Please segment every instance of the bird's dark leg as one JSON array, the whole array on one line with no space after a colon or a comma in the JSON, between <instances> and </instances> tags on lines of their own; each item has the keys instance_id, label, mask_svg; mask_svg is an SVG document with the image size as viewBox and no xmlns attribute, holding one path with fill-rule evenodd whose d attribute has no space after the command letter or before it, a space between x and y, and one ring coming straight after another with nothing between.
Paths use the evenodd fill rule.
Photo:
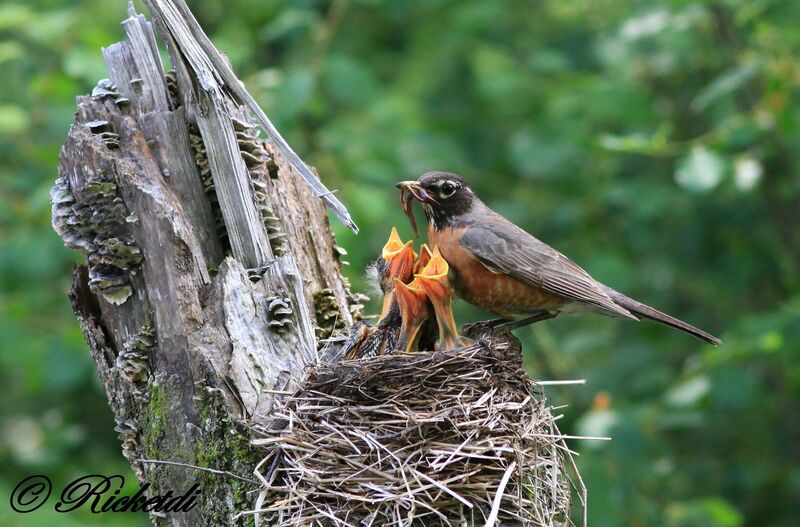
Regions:
<instances>
[{"instance_id":1,"label":"bird's dark leg","mask_svg":"<svg viewBox=\"0 0 800 527\"><path fill-rule=\"evenodd\" d=\"M497 318L478 322L481 326L492 330L504 324L511 323L515 321L513 319L505 318Z\"/></svg>"},{"instance_id":2,"label":"bird's dark leg","mask_svg":"<svg viewBox=\"0 0 800 527\"><path fill-rule=\"evenodd\" d=\"M501 329L511 331L537 322L554 318L559 314L556 312L552 312L545 310L543 310L534 314L516 321L510 321L506 319L500 319L499 323L492 326L496 329Z\"/></svg>"}]
</instances>

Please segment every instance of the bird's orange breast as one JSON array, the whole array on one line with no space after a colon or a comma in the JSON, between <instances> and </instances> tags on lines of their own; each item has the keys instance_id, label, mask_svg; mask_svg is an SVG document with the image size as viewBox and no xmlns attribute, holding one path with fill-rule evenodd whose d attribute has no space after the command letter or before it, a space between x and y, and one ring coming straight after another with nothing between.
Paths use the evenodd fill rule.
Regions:
<instances>
[{"instance_id":1,"label":"bird's orange breast","mask_svg":"<svg viewBox=\"0 0 800 527\"><path fill-rule=\"evenodd\" d=\"M567 302L561 297L515 279L507 275L491 271L460 244L460 239L465 229L459 227L436 230L429 227L428 231L429 245L438 247L443 257L449 264L453 277L453 286L457 295L466 301L501 317L512 318L543 309L557 309Z\"/></svg>"}]
</instances>

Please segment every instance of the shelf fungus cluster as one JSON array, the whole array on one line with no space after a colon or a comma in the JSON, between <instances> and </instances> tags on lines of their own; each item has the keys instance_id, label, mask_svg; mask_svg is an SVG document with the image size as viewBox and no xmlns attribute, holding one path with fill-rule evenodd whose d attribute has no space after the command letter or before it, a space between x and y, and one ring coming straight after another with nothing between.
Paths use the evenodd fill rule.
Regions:
<instances>
[{"instance_id":1,"label":"shelf fungus cluster","mask_svg":"<svg viewBox=\"0 0 800 527\"><path fill-rule=\"evenodd\" d=\"M145 479L144 469L141 460L141 445L140 441L141 435L141 431L133 420L127 419L117 418L117 423L114 430L118 433L118 438L121 443L123 456L127 459L134 471L137 477L140 481Z\"/></svg>"},{"instance_id":2,"label":"shelf fungus cluster","mask_svg":"<svg viewBox=\"0 0 800 527\"><path fill-rule=\"evenodd\" d=\"M273 158L264 147L258 129L251 124L233 117L232 121L240 153L247 169L257 208L266 229L272 251L277 257L286 254L288 241L281 221L270 205L268 196L267 179L278 169ZM191 146L205 192L210 202L218 234L224 245L228 246L227 234L212 175L205 145L201 136L195 128L190 128L189 136Z\"/></svg>"},{"instance_id":3,"label":"shelf fungus cluster","mask_svg":"<svg viewBox=\"0 0 800 527\"><path fill-rule=\"evenodd\" d=\"M113 131L111 125L108 121L102 120L95 120L86 123L86 126L90 128L91 132L99 136L110 150L114 150L119 149L120 141L120 136Z\"/></svg>"},{"instance_id":4,"label":"shelf fungus cluster","mask_svg":"<svg viewBox=\"0 0 800 527\"><path fill-rule=\"evenodd\" d=\"M82 190L80 202L74 196L67 176L62 176L57 179L51 193L53 227L62 238L67 247L83 251L86 255L89 268L89 286L93 293L102 295L109 303L120 305L125 302L132 293L129 274L137 272L142 260L142 255L132 236L129 223L137 220L134 216L130 215L118 193L117 186L111 175L102 173L88 176L87 181Z\"/></svg>"},{"instance_id":5,"label":"shelf fungus cluster","mask_svg":"<svg viewBox=\"0 0 800 527\"><path fill-rule=\"evenodd\" d=\"M283 296L273 296L266 299L269 320L268 327L277 334L284 334L290 330L294 324L293 317L294 313L291 307L291 298Z\"/></svg>"},{"instance_id":6,"label":"shelf fungus cluster","mask_svg":"<svg viewBox=\"0 0 800 527\"><path fill-rule=\"evenodd\" d=\"M98 100L108 97L112 99L116 105L122 107L130 104L130 100L124 96L120 95L117 86L109 79L101 79L91 93L93 99Z\"/></svg>"},{"instance_id":7,"label":"shelf fungus cluster","mask_svg":"<svg viewBox=\"0 0 800 527\"><path fill-rule=\"evenodd\" d=\"M181 100L177 78L176 70L172 69L165 74L165 79L170 106L173 110L181 107Z\"/></svg>"},{"instance_id":8,"label":"shelf fungus cluster","mask_svg":"<svg viewBox=\"0 0 800 527\"><path fill-rule=\"evenodd\" d=\"M449 267L435 246L432 251L425 243L421 246L419 255L415 252L412 241L403 242L393 227L390 236L372 270L383 295L383 307L378 321L373 327L363 322L354 327L348 340L336 358L352 359L367 358L392 353L397 350L409 353L418 350L444 350L462 347L471 342L460 335L452 311L453 290L448 279Z\"/></svg>"},{"instance_id":9,"label":"shelf fungus cluster","mask_svg":"<svg viewBox=\"0 0 800 527\"><path fill-rule=\"evenodd\" d=\"M234 128L241 155L247 168L256 202L257 207L267 231L273 253L278 257L286 253L288 241L280 219L275 213L269 204L266 178L278 169L272 157L263 146L263 141L259 136L258 130L251 124L241 120L233 119Z\"/></svg>"},{"instance_id":10,"label":"shelf fungus cluster","mask_svg":"<svg viewBox=\"0 0 800 527\"><path fill-rule=\"evenodd\" d=\"M150 373L150 357L153 350L156 345L157 339L152 322L149 321L125 341L122 349L117 357L117 367L126 381L134 385L134 394L139 397L144 397L146 393L145 387Z\"/></svg>"},{"instance_id":11,"label":"shelf fungus cluster","mask_svg":"<svg viewBox=\"0 0 800 527\"><path fill-rule=\"evenodd\" d=\"M347 329L347 323L342 316L336 294L329 288L325 288L313 294L313 301L315 317L315 333L318 343L318 349L325 349L329 344L329 339L336 339L339 334ZM368 296L351 290L349 282L345 279L343 283L346 295L347 309L354 321L359 322L363 317L364 304L370 300Z\"/></svg>"},{"instance_id":12,"label":"shelf fungus cluster","mask_svg":"<svg viewBox=\"0 0 800 527\"><path fill-rule=\"evenodd\" d=\"M199 131L193 126L189 126L189 133L190 144L194 158L197 167L204 191L209 202L213 216L214 224L214 229L222 244L229 252L230 244L222 212L217 195L209 162L207 150Z\"/></svg>"}]
</instances>

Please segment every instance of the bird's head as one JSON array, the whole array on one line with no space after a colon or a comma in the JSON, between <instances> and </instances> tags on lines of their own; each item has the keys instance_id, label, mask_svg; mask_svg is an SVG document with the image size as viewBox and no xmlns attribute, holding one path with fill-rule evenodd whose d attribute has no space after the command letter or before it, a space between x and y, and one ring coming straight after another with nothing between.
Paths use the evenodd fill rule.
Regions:
<instances>
[{"instance_id":1,"label":"bird's head","mask_svg":"<svg viewBox=\"0 0 800 527\"><path fill-rule=\"evenodd\" d=\"M383 277L383 284L391 284L392 280L397 278L404 282L410 281L412 277L415 261L418 255L414 252L412 239L404 243L400 237L395 227L392 228L389 238L382 250L382 259L386 262L386 266Z\"/></svg>"},{"instance_id":2,"label":"bird's head","mask_svg":"<svg viewBox=\"0 0 800 527\"><path fill-rule=\"evenodd\" d=\"M444 172L428 172L415 181L404 181L395 185L404 192L408 192L409 199L403 202L406 213L410 215L410 202L412 198L417 200L422 204L426 217L431 224L438 228L457 223L458 217L469 212L473 207L478 198L465 180L457 174Z\"/></svg>"},{"instance_id":3,"label":"bird's head","mask_svg":"<svg viewBox=\"0 0 800 527\"><path fill-rule=\"evenodd\" d=\"M378 259L370 273L376 277L380 289L384 296L383 306L380 319L384 318L389 314L394 296L394 279L406 283L412 280L417 256L413 249L413 241L403 242L394 226L388 240L382 250L381 258Z\"/></svg>"}]
</instances>

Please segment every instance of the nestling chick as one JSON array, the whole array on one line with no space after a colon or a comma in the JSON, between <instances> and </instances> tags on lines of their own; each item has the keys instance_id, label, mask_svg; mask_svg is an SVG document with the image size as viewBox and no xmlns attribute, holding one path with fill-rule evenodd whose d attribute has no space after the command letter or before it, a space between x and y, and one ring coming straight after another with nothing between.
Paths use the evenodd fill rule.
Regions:
<instances>
[{"instance_id":1,"label":"nestling chick","mask_svg":"<svg viewBox=\"0 0 800 527\"><path fill-rule=\"evenodd\" d=\"M425 293L432 304L437 322L439 337L434 348L438 350L450 349L466 345L469 340L460 336L452 311L452 303L454 292L449 283L448 275L449 271L449 266L439 252L438 247L434 247L430 259L420 273L415 275L414 283L418 284L418 288Z\"/></svg>"},{"instance_id":2,"label":"nestling chick","mask_svg":"<svg viewBox=\"0 0 800 527\"><path fill-rule=\"evenodd\" d=\"M445 350L463 346L471 341L460 335L452 312L453 290L448 280L449 266L435 246L432 252L426 244L421 247L419 257L414 253L412 241L403 242L394 227L380 257L368 270L368 275L380 290L384 297L382 311L378 323L372 327L362 322L354 328L348 341L342 349L340 354L346 359L369 358L401 350L408 353L421 349Z\"/></svg>"},{"instance_id":3,"label":"nestling chick","mask_svg":"<svg viewBox=\"0 0 800 527\"><path fill-rule=\"evenodd\" d=\"M383 293L383 305L378 323L373 326L362 324L354 328L348 341L341 352L345 359L366 358L393 352L397 349L412 351L419 342L430 347L435 339L435 327L432 321L426 325L427 318L419 319L420 313L434 313L424 305L416 305L412 299L405 299L398 304L396 292L396 283L405 284L412 280L417 256L413 249L413 241L403 242L393 227L388 240L384 246L380 257L367 268L367 278ZM403 330L404 320L415 319L419 325L416 329L415 338L409 342L407 330ZM427 298L422 299L427 303Z\"/></svg>"}]
</instances>

